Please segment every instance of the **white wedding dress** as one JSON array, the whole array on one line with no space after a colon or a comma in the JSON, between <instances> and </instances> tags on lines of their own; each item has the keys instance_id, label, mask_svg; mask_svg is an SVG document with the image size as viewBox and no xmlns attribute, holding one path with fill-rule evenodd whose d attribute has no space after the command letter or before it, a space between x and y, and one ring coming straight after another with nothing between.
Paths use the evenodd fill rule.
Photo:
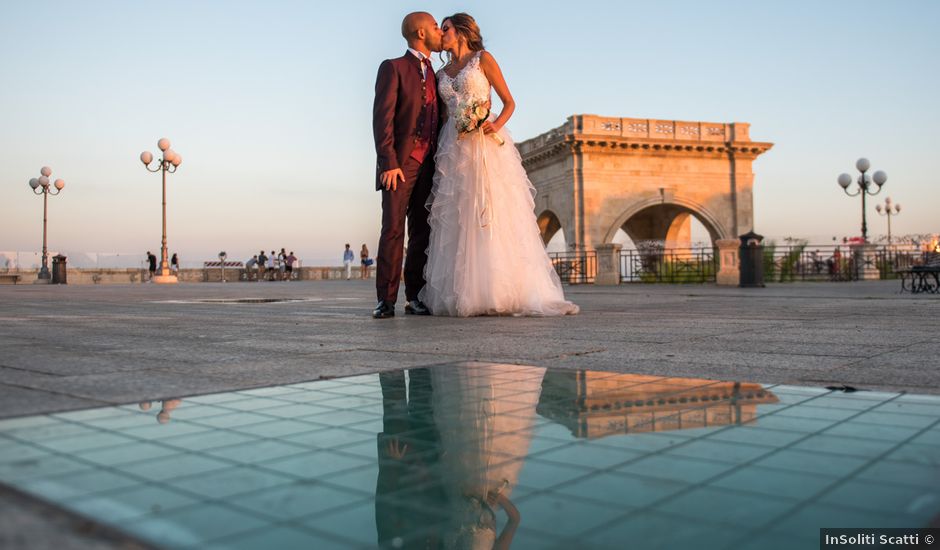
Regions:
<instances>
[{"instance_id":1,"label":"white wedding dress","mask_svg":"<svg viewBox=\"0 0 940 550\"><path fill-rule=\"evenodd\" d=\"M490 101L490 85L480 65L481 51L477 53L453 79L442 70L437 73L438 90L447 107L447 118L441 131L435 160L436 166L429 206L430 241L425 272L426 285L418 295L434 315L460 316L491 315L526 315L539 316L576 314L579 306L565 300L561 283L543 246L534 211L534 190L521 163L521 158L505 128L498 133L506 143L501 146L491 137L476 131L459 139L454 115L459 105L474 101Z\"/></svg>"}]
</instances>

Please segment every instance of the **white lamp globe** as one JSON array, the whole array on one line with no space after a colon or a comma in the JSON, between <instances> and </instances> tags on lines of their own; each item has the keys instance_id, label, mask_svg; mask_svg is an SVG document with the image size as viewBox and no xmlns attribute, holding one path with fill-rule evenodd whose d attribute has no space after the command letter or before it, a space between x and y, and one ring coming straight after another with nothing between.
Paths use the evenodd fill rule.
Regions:
<instances>
[{"instance_id":1,"label":"white lamp globe","mask_svg":"<svg viewBox=\"0 0 940 550\"><path fill-rule=\"evenodd\" d=\"M38 180L40 185L44 187L48 187L49 185L49 178L46 176L41 176Z\"/></svg>"},{"instance_id":2,"label":"white lamp globe","mask_svg":"<svg viewBox=\"0 0 940 550\"><path fill-rule=\"evenodd\" d=\"M873 175L873 180L877 185L881 186L888 180L887 175L884 171L878 170Z\"/></svg>"},{"instance_id":3,"label":"white lamp globe","mask_svg":"<svg viewBox=\"0 0 940 550\"><path fill-rule=\"evenodd\" d=\"M43 166L40 171L42 176L48 177L51 176L52 171L50 167L47 166Z\"/></svg>"},{"instance_id":4,"label":"white lamp globe","mask_svg":"<svg viewBox=\"0 0 940 550\"><path fill-rule=\"evenodd\" d=\"M180 155L175 153L174 152L174 157L172 161L170 162L172 163L174 167L178 167L181 164L182 160Z\"/></svg>"},{"instance_id":5,"label":"white lamp globe","mask_svg":"<svg viewBox=\"0 0 940 550\"><path fill-rule=\"evenodd\" d=\"M843 189L847 189L852 182L852 178L848 173L844 173L839 175L837 180L839 184Z\"/></svg>"},{"instance_id":6,"label":"white lamp globe","mask_svg":"<svg viewBox=\"0 0 940 550\"><path fill-rule=\"evenodd\" d=\"M895 206L895 210L896 212L900 212L901 210L901 206L900 204L896 204Z\"/></svg>"},{"instance_id":7,"label":"white lamp globe","mask_svg":"<svg viewBox=\"0 0 940 550\"><path fill-rule=\"evenodd\" d=\"M856 163L856 168L862 172L866 172L870 167L870 161L866 158L859 158Z\"/></svg>"},{"instance_id":8,"label":"white lamp globe","mask_svg":"<svg viewBox=\"0 0 940 550\"><path fill-rule=\"evenodd\" d=\"M161 138L158 142L158 146L161 151L166 151L170 146L170 141L166 138Z\"/></svg>"},{"instance_id":9,"label":"white lamp globe","mask_svg":"<svg viewBox=\"0 0 940 550\"><path fill-rule=\"evenodd\" d=\"M148 165L152 162L153 158L153 154L149 151L145 151L140 154L140 159L143 164Z\"/></svg>"},{"instance_id":10,"label":"white lamp globe","mask_svg":"<svg viewBox=\"0 0 940 550\"><path fill-rule=\"evenodd\" d=\"M176 153L171 149L167 149L169 150L164 151L164 160L168 162L172 162L175 157Z\"/></svg>"},{"instance_id":11,"label":"white lamp globe","mask_svg":"<svg viewBox=\"0 0 940 550\"><path fill-rule=\"evenodd\" d=\"M60 179L56 179L54 183L55 188L60 191L64 188L65 184L64 180Z\"/></svg>"},{"instance_id":12,"label":"white lamp globe","mask_svg":"<svg viewBox=\"0 0 940 550\"><path fill-rule=\"evenodd\" d=\"M883 208L881 204L877 204L875 208L876 208L876 210L879 214L882 212Z\"/></svg>"},{"instance_id":13,"label":"white lamp globe","mask_svg":"<svg viewBox=\"0 0 940 550\"><path fill-rule=\"evenodd\" d=\"M38 188L39 184L38 178L32 178L29 180L29 184L32 189L34 189Z\"/></svg>"}]
</instances>

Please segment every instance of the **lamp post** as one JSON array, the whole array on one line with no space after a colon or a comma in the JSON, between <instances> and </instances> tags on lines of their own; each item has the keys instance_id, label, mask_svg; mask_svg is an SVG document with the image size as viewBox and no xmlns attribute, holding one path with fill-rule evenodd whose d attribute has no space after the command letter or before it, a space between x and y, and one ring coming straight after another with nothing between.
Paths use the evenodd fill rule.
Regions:
<instances>
[{"instance_id":1,"label":"lamp post","mask_svg":"<svg viewBox=\"0 0 940 550\"><path fill-rule=\"evenodd\" d=\"M887 217L888 233L888 244L891 245L892 238L891 237L891 218L899 214L901 210L901 204L893 204L890 197L886 197L884 205L878 204L875 207L878 214Z\"/></svg>"},{"instance_id":2,"label":"lamp post","mask_svg":"<svg viewBox=\"0 0 940 550\"><path fill-rule=\"evenodd\" d=\"M870 175L868 173L870 166L869 160L865 158L860 158L856 163L856 167L861 173L857 181L858 187L857 191L851 193L848 189L852 182L852 176L846 173L840 174L837 179L838 184L842 187L845 193L850 196L854 196L861 195L862 201L862 224L861 229L863 242L867 243L866 201L866 195L875 195L879 193L882 187L887 180L887 176L885 172L879 170Z\"/></svg>"},{"instance_id":3,"label":"lamp post","mask_svg":"<svg viewBox=\"0 0 940 550\"><path fill-rule=\"evenodd\" d=\"M226 282L224 273L225 265L224 266L227 256L226 251L221 251L218 255L220 261L221 273L221 282Z\"/></svg>"},{"instance_id":4,"label":"lamp post","mask_svg":"<svg viewBox=\"0 0 940 550\"><path fill-rule=\"evenodd\" d=\"M158 142L158 146L163 154L163 158L159 160L157 165L152 169L150 165L153 160L153 154L148 151L141 153L140 159L149 172L162 172L162 236L161 253L162 257L160 274L153 278L155 283L178 283L177 277L171 273L169 266L166 230L166 173L175 173L182 160L181 156L170 148L170 141L166 138L161 138Z\"/></svg>"},{"instance_id":5,"label":"lamp post","mask_svg":"<svg viewBox=\"0 0 940 550\"><path fill-rule=\"evenodd\" d=\"M30 178L29 185L36 195L43 195L43 237L41 266L36 283L47 283L51 282L51 276L48 267L47 236L47 212L48 196L60 194L66 183L61 179L56 179L52 185L55 189L54 193L50 187L50 178L52 171L48 166L43 166L40 171L41 175L39 178Z\"/></svg>"}]
</instances>

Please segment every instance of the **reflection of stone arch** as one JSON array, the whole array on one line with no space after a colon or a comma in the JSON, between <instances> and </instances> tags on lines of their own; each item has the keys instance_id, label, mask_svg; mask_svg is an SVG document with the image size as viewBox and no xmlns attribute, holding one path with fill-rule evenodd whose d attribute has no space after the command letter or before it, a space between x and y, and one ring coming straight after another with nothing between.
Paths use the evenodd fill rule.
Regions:
<instances>
[{"instance_id":1,"label":"reflection of stone arch","mask_svg":"<svg viewBox=\"0 0 940 550\"><path fill-rule=\"evenodd\" d=\"M602 242L611 243L618 230L623 229L634 242L645 240L658 240L669 241L670 232L676 235L683 230L681 226L690 221L690 216L695 216L705 227L714 241L728 237L727 231L713 214L705 206L681 197L671 197L668 203L660 199L652 198L635 202L617 217L607 231Z\"/></svg>"},{"instance_id":2,"label":"reflection of stone arch","mask_svg":"<svg viewBox=\"0 0 940 550\"><path fill-rule=\"evenodd\" d=\"M544 245L548 245L548 244L556 233L561 229L561 224L556 214L550 210L544 210L538 217L537 222L542 240Z\"/></svg>"}]
</instances>

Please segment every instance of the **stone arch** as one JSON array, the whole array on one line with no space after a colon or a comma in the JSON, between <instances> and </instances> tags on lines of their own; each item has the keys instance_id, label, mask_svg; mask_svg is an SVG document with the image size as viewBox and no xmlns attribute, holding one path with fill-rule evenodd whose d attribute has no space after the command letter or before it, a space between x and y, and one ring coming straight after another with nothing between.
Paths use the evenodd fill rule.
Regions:
<instances>
[{"instance_id":1,"label":"stone arch","mask_svg":"<svg viewBox=\"0 0 940 550\"><path fill-rule=\"evenodd\" d=\"M667 247L673 246L683 248L688 248L691 244L691 230L693 214L690 212L679 212L670 223L666 232L665 240Z\"/></svg>"},{"instance_id":2,"label":"stone arch","mask_svg":"<svg viewBox=\"0 0 940 550\"><path fill-rule=\"evenodd\" d=\"M556 233L562 229L560 221L557 215L548 208L537 217L537 223L543 243L543 246L547 246Z\"/></svg>"},{"instance_id":3,"label":"stone arch","mask_svg":"<svg viewBox=\"0 0 940 550\"><path fill-rule=\"evenodd\" d=\"M693 215L703 224L710 235L713 242L719 239L727 238L727 231L718 220L717 216L710 212L705 206L690 200L679 197L671 197L667 202L659 198L652 198L634 203L617 217L605 234L603 243L611 243L619 229L623 229L633 241L644 240L645 236L629 230L628 222L638 214L645 211L660 208L672 210L671 215L662 233L662 238L666 237L669 228L678 216L685 214Z\"/></svg>"}]
</instances>

